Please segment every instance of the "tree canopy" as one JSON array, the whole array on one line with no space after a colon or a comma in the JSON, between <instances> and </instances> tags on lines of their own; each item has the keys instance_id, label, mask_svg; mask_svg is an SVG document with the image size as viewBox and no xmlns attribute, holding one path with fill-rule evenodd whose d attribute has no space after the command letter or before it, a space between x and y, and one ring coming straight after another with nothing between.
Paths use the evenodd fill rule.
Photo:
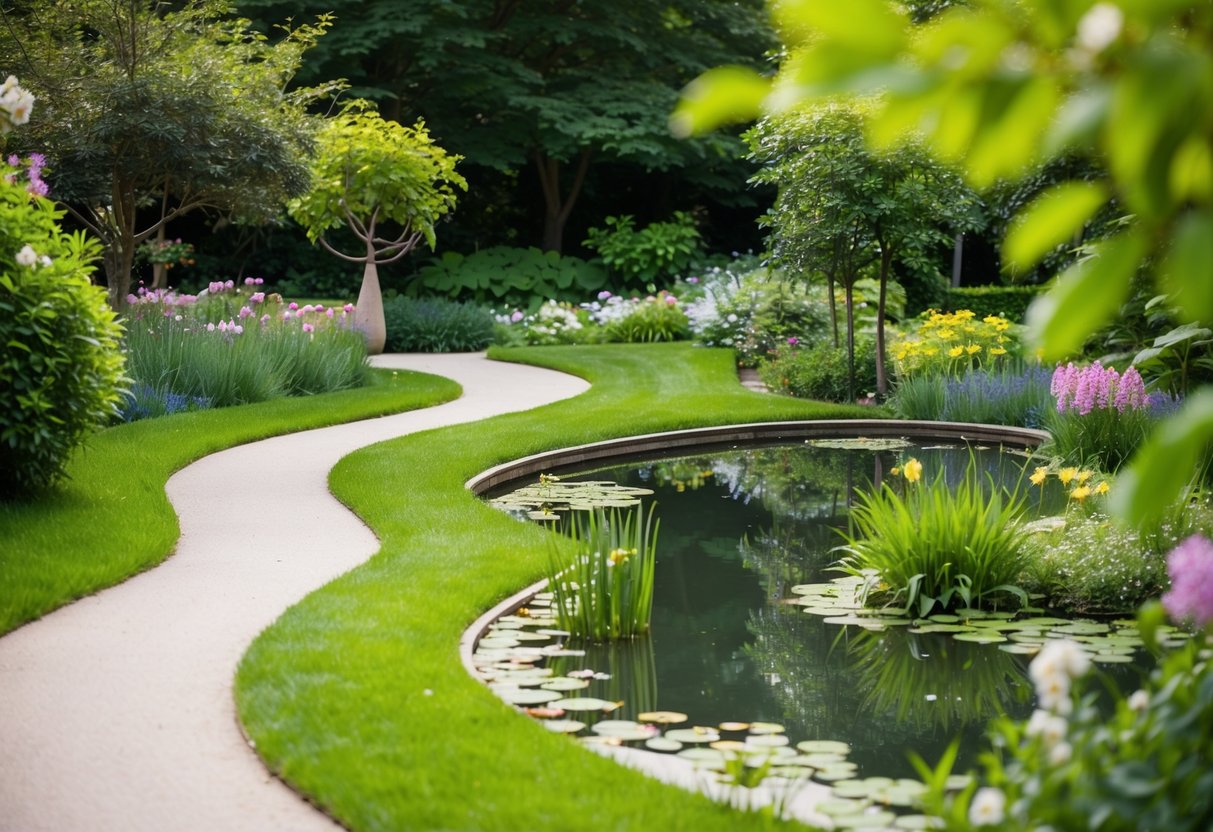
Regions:
<instances>
[{"instance_id":1,"label":"tree canopy","mask_svg":"<svg viewBox=\"0 0 1213 832\"><path fill-rule=\"evenodd\" d=\"M307 189L306 159L314 119L305 112L307 104L333 89L331 85L285 92L304 54L327 29L327 18L293 28L274 44L248 28L247 21L232 18L227 0L193 0L173 9L151 0L115 4L98 0L53 0L2 11L6 25L0 37L0 64L17 70L39 102L38 115L20 135L20 148L45 152L52 195L103 242L111 303L120 307L129 291L134 248L166 222L195 209L210 208L256 218L275 214L285 199Z\"/></svg>"},{"instance_id":2,"label":"tree canopy","mask_svg":"<svg viewBox=\"0 0 1213 832\"><path fill-rule=\"evenodd\" d=\"M716 135L691 142L676 141L665 124L681 86L708 66L723 62L760 66L764 50L773 44L759 0L634 0L624 3L559 0L359 0L343 5L333 31L317 49L310 78L347 77L354 93L377 101L384 116L407 123L422 117L440 142L475 165L514 177L529 172L542 194L544 247L560 250L568 217L597 169L618 165L649 171L679 170L699 186L727 184L738 191L747 173L738 163L741 147L735 137ZM299 4L270 0L244 0L241 7L251 14L272 16L299 11Z\"/></svg>"}]
</instances>

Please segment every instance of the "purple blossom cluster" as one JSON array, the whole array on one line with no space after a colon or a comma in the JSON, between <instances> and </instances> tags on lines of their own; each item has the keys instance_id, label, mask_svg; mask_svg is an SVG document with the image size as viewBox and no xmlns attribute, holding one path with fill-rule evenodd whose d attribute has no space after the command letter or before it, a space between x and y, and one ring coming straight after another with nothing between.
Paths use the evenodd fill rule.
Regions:
<instances>
[{"instance_id":1,"label":"purple blossom cluster","mask_svg":"<svg viewBox=\"0 0 1213 832\"><path fill-rule=\"evenodd\" d=\"M164 288L149 289L143 286L139 286L136 292L127 295L127 302L129 306L160 305L165 306L165 316L172 315L172 307L184 307L193 305L197 300L197 295L179 294L175 290Z\"/></svg>"},{"instance_id":2,"label":"purple blossom cluster","mask_svg":"<svg viewBox=\"0 0 1213 832\"><path fill-rule=\"evenodd\" d=\"M1213 541L1201 535L1194 535L1179 543L1167 556L1167 570L1172 583L1171 590L1162 596L1162 604L1172 619L1178 621L1192 622L1201 628L1213 622Z\"/></svg>"},{"instance_id":3,"label":"purple blossom cluster","mask_svg":"<svg viewBox=\"0 0 1213 832\"><path fill-rule=\"evenodd\" d=\"M45 181L40 177L45 165L45 158L43 154L31 153L28 159L28 167L25 172L27 181L26 188L27 192L35 196L46 197L49 193L49 189ZM24 162L17 155L13 154L6 158L9 165L20 170ZM13 172L6 177L9 182L16 182L18 174Z\"/></svg>"},{"instance_id":4,"label":"purple blossom cluster","mask_svg":"<svg viewBox=\"0 0 1213 832\"><path fill-rule=\"evenodd\" d=\"M1131 366L1121 375L1112 367L1105 368L1097 361L1086 367L1077 367L1071 362L1064 366L1058 366L1052 377L1050 389L1057 402L1056 408L1059 413L1074 411L1083 416L1096 409L1103 410L1115 409L1119 414L1129 410L1142 410L1150 407L1150 400L1146 392L1143 380L1137 370Z\"/></svg>"}]
</instances>

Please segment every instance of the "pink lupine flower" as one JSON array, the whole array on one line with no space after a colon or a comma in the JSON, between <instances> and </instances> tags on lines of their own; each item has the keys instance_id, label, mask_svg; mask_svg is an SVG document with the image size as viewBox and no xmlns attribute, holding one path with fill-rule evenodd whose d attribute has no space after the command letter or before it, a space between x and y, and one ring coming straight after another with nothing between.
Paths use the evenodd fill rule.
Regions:
<instances>
[{"instance_id":1,"label":"pink lupine flower","mask_svg":"<svg viewBox=\"0 0 1213 832\"><path fill-rule=\"evenodd\" d=\"M255 285L255 280L251 277L246 277L244 280L244 285L249 286Z\"/></svg>"},{"instance_id":2,"label":"pink lupine flower","mask_svg":"<svg viewBox=\"0 0 1213 832\"><path fill-rule=\"evenodd\" d=\"M1171 590L1163 595L1161 600L1164 607L1173 620L1193 623L1202 628L1213 622L1213 541L1201 535L1193 535L1177 545L1167 556L1167 570L1172 583Z\"/></svg>"}]
</instances>

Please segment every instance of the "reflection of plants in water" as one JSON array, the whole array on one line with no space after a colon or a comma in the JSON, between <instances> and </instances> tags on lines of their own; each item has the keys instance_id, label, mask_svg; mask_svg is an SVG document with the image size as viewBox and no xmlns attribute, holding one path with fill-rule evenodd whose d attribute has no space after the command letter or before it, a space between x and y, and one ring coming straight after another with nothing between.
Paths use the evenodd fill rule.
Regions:
<instances>
[{"instance_id":1,"label":"reflection of plants in water","mask_svg":"<svg viewBox=\"0 0 1213 832\"><path fill-rule=\"evenodd\" d=\"M794 446L752 449L742 454L714 460L712 464L718 482L727 487L734 499L760 499L772 515L798 519L831 519L845 515L850 495L854 488L872 482L873 472L878 480L881 454Z\"/></svg>"},{"instance_id":2,"label":"reflection of plants in water","mask_svg":"<svg viewBox=\"0 0 1213 832\"><path fill-rule=\"evenodd\" d=\"M590 669L609 672L609 679L594 679L582 694L613 702L623 701L622 709L611 714L612 719L635 719L641 713L657 710L658 696L657 674L653 642L648 636L630 640L584 645L585 655L581 657L553 657L546 662L556 676L566 676L569 672Z\"/></svg>"},{"instance_id":3,"label":"reflection of plants in water","mask_svg":"<svg viewBox=\"0 0 1213 832\"><path fill-rule=\"evenodd\" d=\"M710 458L693 457L676 459L657 463L647 468L642 477L656 485L673 487L677 491L696 490L709 483L714 474Z\"/></svg>"},{"instance_id":4,"label":"reflection of plants in water","mask_svg":"<svg viewBox=\"0 0 1213 832\"><path fill-rule=\"evenodd\" d=\"M837 540L837 526L827 521L799 521L776 514L772 527L742 539L739 546L744 565L760 574L767 598L778 599L787 597L792 586L821 580L824 569L836 560L836 554L831 550Z\"/></svg>"},{"instance_id":5,"label":"reflection of plants in water","mask_svg":"<svg viewBox=\"0 0 1213 832\"><path fill-rule=\"evenodd\" d=\"M895 630L884 632L861 631L848 641L848 651L866 712L886 718L946 732L970 724L981 724L1018 706L1024 706L1030 700L1031 690L1020 662L1014 655L987 645L957 641L943 634L927 637Z\"/></svg>"}]
</instances>

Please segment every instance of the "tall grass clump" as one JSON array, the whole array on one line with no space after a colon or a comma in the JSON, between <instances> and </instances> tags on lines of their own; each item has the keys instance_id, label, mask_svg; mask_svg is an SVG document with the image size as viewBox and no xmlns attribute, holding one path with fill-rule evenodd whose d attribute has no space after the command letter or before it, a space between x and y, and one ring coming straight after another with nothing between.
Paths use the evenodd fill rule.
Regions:
<instances>
[{"instance_id":1,"label":"tall grass clump","mask_svg":"<svg viewBox=\"0 0 1213 832\"><path fill-rule=\"evenodd\" d=\"M1014 369L1007 364L991 372L981 370L968 372L958 378L935 375L924 375L909 378L900 383L891 403L899 418L1023 426L1031 428L1041 428L1054 404L1050 389L1051 376L1047 369L1040 367Z\"/></svg>"},{"instance_id":2,"label":"tall grass clump","mask_svg":"<svg viewBox=\"0 0 1213 832\"><path fill-rule=\"evenodd\" d=\"M599 509L586 512L570 526L575 544L572 560L562 556L554 539L549 564L549 581L560 626L577 638L595 642L632 638L647 632L651 618L655 564L655 550L658 527L651 507L646 517L639 510L628 512Z\"/></svg>"},{"instance_id":3,"label":"tall grass clump","mask_svg":"<svg viewBox=\"0 0 1213 832\"><path fill-rule=\"evenodd\" d=\"M495 317L487 309L471 304L439 298L420 299L400 296L385 301L384 308L387 331L387 349L392 352L423 352L427 353L472 352L486 348L494 338Z\"/></svg>"},{"instance_id":4,"label":"tall grass clump","mask_svg":"<svg viewBox=\"0 0 1213 832\"><path fill-rule=\"evenodd\" d=\"M886 482L873 492L858 491L843 551L848 554L840 561L839 570L865 578L867 596L903 607L907 613L923 617L939 606L942 610L983 606L997 596L1012 595L1026 606L1027 594L1015 584L1027 561L1023 549L1025 534L1020 521L1027 503L1017 489L1012 493L995 486L990 477L984 485L972 460L960 482L950 486L941 469L929 483L922 480L922 464L911 458L899 471L906 479L901 493Z\"/></svg>"},{"instance_id":5,"label":"tall grass clump","mask_svg":"<svg viewBox=\"0 0 1213 832\"><path fill-rule=\"evenodd\" d=\"M336 310L318 306L299 306L258 291L246 293L224 283L214 283L203 297L183 296L160 290L132 296L125 344L128 373L135 384L122 415L127 420L167 413L199 407L221 407L265 401L279 397L326 393L365 385L369 377L365 339L352 325L351 306Z\"/></svg>"},{"instance_id":6,"label":"tall grass clump","mask_svg":"<svg viewBox=\"0 0 1213 832\"><path fill-rule=\"evenodd\" d=\"M1135 368L1130 367L1122 374L1097 362L1085 367L1077 367L1072 363L1057 368L1052 375L1051 390L1055 403L1047 421L1047 427L1053 437L1048 450L1069 460L1099 467L1107 471L1116 471L1143 442L1159 416L1177 405L1173 398L1157 394L1147 394L1142 378Z\"/></svg>"}]
</instances>

